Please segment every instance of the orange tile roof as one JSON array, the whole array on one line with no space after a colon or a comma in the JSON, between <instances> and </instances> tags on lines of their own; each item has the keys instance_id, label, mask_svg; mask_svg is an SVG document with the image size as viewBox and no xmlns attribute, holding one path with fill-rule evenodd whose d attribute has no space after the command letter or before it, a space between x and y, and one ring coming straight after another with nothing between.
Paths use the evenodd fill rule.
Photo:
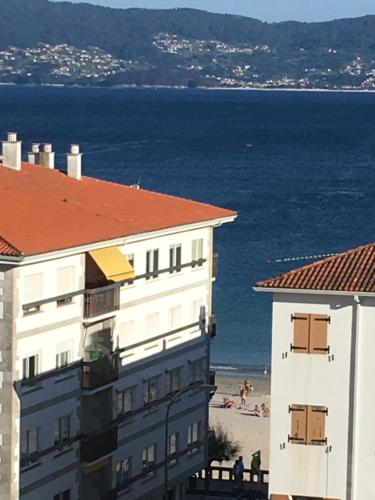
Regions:
<instances>
[{"instance_id":1,"label":"orange tile roof","mask_svg":"<svg viewBox=\"0 0 375 500\"><path fill-rule=\"evenodd\" d=\"M57 170L52 170L23 162L21 171L15 171L0 165L0 236L12 247L24 255L37 254L120 237L194 223L236 216L235 212L210 205L154 192L87 177L83 177L78 181ZM0 253L12 251L0 240Z\"/></svg>"},{"instance_id":2,"label":"orange tile roof","mask_svg":"<svg viewBox=\"0 0 375 500\"><path fill-rule=\"evenodd\" d=\"M8 243L7 241L0 237L0 255L11 256L20 256L21 252Z\"/></svg>"},{"instance_id":3,"label":"orange tile roof","mask_svg":"<svg viewBox=\"0 0 375 500\"><path fill-rule=\"evenodd\" d=\"M315 262L279 275L273 278L257 282L256 286L260 288L271 288L317 290L343 291L352 292L375 292L375 243L370 243L324 259Z\"/></svg>"}]
</instances>

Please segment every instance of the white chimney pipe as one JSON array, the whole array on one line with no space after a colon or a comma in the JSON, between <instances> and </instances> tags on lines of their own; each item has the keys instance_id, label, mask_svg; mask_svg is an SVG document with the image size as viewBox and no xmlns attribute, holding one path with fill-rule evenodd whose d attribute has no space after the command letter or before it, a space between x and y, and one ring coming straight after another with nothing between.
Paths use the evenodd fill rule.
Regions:
<instances>
[{"instance_id":1,"label":"white chimney pipe","mask_svg":"<svg viewBox=\"0 0 375 500\"><path fill-rule=\"evenodd\" d=\"M2 142L2 147L3 165L15 170L21 170L22 146L22 142L17 140L17 133L13 132L8 132L7 135L6 140Z\"/></svg>"},{"instance_id":2,"label":"white chimney pipe","mask_svg":"<svg viewBox=\"0 0 375 500\"><path fill-rule=\"evenodd\" d=\"M67 155L67 170L68 176L73 178L77 180L81 180L82 168L82 155L80 151L79 145L71 145L70 151Z\"/></svg>"},{"instance_id":3,"label":"white chimney pipe","mask_svg":"<svg viewBox=\"0 0 375 500\"><path fill-rule=\"evenodd\" d=\"M31 150L28 154L28 162L32 164L39 164L40 148L40 147L39 143L33 143L32 146Z\"/></svg>"},{"instance_id":4,"label":"white chimney pipe","mask_svg":"<svg viewBox=\"0 0 375 500\"><path fill-rule=\"evenodd\" d=\"M55 154L52 150L52 144L46 143L43 147L43 151L39 153L39 161L40 165L50 169L54 169L55 159Z\"/></svg>"}]
</instances>

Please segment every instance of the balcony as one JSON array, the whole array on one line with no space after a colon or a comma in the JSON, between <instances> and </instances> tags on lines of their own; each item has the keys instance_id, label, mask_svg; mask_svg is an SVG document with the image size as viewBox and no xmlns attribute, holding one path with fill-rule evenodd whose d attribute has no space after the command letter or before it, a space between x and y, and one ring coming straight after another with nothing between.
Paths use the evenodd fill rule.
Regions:
<instances>
[{"instance_id":1,"label":"balcony","mask_svg":"<svg viewBox=\"0 0 375 500\"><path fill-rule=\"evenodd\" d=\"M218 260L219 256L218 253L214 253L212 257L212 278L216 279L218 275Z\"/></svg>"},{"instance_id":2,"label":"balcony","mask_svg":"<svg viewBox=\"0 0 375 500\"><path fill-rule=\"evenodd\" d=\"M110 454L117 449L117 427L114 427L98 434L86 436L83 436L81 442L81 461L85 463L90 463L95 461L105 456Z\"/></svg>"},{"instance_id":3,"label":"balcony","mask_svg":"<svg viewBox=\"0 0 375 500\"><path fill-rule=\"evenodd\" d=\"M87 390L94 390L113 382L118 378L118 355L112 355L107 357L103 357L91 362L84 362L83 366L82 387Z\"/></svg>"},{"instance_id":4,"label":"balcony","mask_svg":"<svg viewBox=\"0 0 375 500\"><path fill-rule=\"evenodd\" d=\"M116 288L111 288L100 291L100 289L86 290L84 297L84 314L85 318L90 318L107 313L118 310L119 308L119 301L120 291L119 287L114 287Z\"/></svg>"}]
</instances>

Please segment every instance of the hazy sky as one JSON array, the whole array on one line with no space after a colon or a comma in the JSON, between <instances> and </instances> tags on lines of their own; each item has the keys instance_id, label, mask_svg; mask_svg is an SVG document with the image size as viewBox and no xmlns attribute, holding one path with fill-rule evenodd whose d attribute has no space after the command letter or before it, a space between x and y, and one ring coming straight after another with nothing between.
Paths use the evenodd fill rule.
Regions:
<instances>
[{"instance_id":1,"label":"hazy sky","mask_svg":"<svg viewBox=\"0 0 375 500\"><path fill-rule=\"evenodd\" d=\"M355 17L370 14L375 14L375 0L86 0L90 3L123 8L134 7L157 8L189 7L217 12L222 12L245 15L268 21L292 20L311 21L318 21L346 17ZM80 0L72 0L77 3Z\"/></svg>"}]
</instances>

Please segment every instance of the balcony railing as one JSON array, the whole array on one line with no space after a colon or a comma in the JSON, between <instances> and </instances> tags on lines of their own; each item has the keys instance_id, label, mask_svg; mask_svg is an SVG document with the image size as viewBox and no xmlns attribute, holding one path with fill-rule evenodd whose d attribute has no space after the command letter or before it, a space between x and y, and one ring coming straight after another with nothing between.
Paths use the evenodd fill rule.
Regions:
<instances>
[{"instance_id":1,"label":"balcony railing","mask_svg":"<svg viewBox=\"0 0 375 500\"><path fill-rule=\"evenodd\" d=\"M101 291L96 289L91 291L87 290L84 295L85 299L84 304L85 302L84 317L89 318L103 314L114 311L119 309L119 298L120 290L117 286L116 288L111 288Z\"/></svg>"},{"instance_id":2,"label":"balcony railing","mask_svg":"<svg viewBox=\"0 0 375 500\"><path fill-rule=\"evenodd\" d=\"M219 256L218 253L214 253L212 257L212 278L217 278L218 272L218 260Z\"/></svg>"},{"instance_id":3,"label":"balcony railing","mask_svg":"<svg viewBox=\"0 0 375 500\"><path fill-rule=\"evenodd\" d=\"M114 427L98 434L86 436L82 437L81 444L81 461L87 463L95 461L111 453L117 449L118 436L117 435L117 427Z\"/></svg>"},{"instance_id":4,"label":"balcony railing","mask_svg":"<svg viewBox=\"0 0 375 500\"><path fill-rule=\"evenodd\" d=\"M118 371L119 359L117 355L113 355L100 358L94 361L83 363L82 385L84 389L93 390L106 385L118 379Z\"/></svg>"}]
</instances>

